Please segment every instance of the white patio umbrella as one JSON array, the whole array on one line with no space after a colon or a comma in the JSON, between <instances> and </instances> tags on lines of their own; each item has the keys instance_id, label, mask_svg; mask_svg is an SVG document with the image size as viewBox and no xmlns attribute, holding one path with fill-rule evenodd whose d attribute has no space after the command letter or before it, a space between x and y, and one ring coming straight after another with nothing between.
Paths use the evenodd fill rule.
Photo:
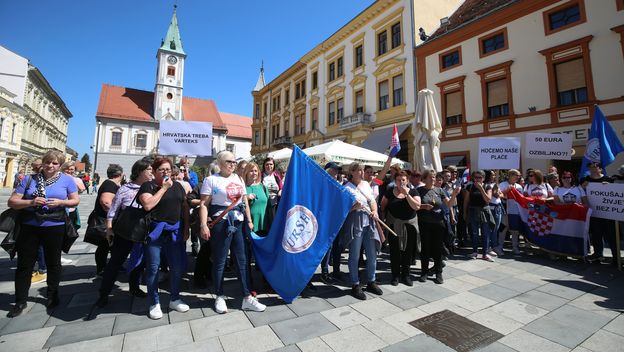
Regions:
<instances>
[{"instance_id":1,"label":"white patio umbrella","mask_svg":"<svg viewBox=\"0 0 624 352\"><path fill-rule=\"evenodd\" d=\"M440 141L439 136L442 131L441 121L435 107L433 99L433 92L428 89L424 89L418 92L418 101L416 107L415 118L412 127L412 131L414 138L414 142L415 150L414 155L415 169L421 171L428 169L433 169L437 171L442 171L442 165L440 155Z\"/></svg>"},{"instance_id":2,"label":"white patio umbrella","mask_svg":"<svg viewBox=\"0 0 624 352\"><path fill-rule=\"evenodd\" d=\"M268 153L268 157L270 157L277 161L278 160L286 160L290 159L292 153L292 149L287 147L285 148Z\"/></svg>"},{"instance_id":3,"label":"white patio umbrella","mask_svg":"<svg viewBox=\"0 0 624 352\"><path fill-rule=\"evenodd\" d=\"M322 165L328 162L332 161L342 165L347 165L353 162L359 162L365 165L369 165L378 168L382 168L387 160L387 155L337 140L333 140L322 144L304 149L303 152ZM393 164L398 164L403 168L408 164L394 157Z\"/></svg>"}]
</instances>

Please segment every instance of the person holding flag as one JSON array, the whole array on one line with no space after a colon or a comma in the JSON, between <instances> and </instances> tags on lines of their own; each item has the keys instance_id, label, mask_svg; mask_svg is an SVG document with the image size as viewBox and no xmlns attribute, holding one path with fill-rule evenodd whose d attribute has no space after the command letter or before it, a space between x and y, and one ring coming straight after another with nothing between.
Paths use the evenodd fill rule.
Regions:
<instances>
[{"instance_id":1,"label":"person holding flag","mask_svg":"<svg viewBox=\"0 0 624 352\"><path fill-rule=\"evenodd\" d=\"M298 147L294 146L283 187L279 206L269 233L265 238L251 234L255 258L265 278L286 303L290 303L299 295L308 284L339 231L355 200L351 194Z\"/></svg>"},{"instance_id":2,"label":"person holding flag","mask_svg":"<svg viewBox=\"0 0 624 352\"><path fill-rule=\"evenodd\" d=\"M606 170L607 166L614 162L616 157L620 152L624 151L624 147L613 129L599 107L595 104L594 114L586 148L580 173L581 183L584 188L591 182L612 183L612 179L602 174L602 170ZM603 246L603 240L606 239L610 246L615 257L615 243L616 245L613 220L603 219L592 216L590 219L590 239L594 252L590 257L590 261L600 261L602 258Z\"/></svg>"}]
</instances>

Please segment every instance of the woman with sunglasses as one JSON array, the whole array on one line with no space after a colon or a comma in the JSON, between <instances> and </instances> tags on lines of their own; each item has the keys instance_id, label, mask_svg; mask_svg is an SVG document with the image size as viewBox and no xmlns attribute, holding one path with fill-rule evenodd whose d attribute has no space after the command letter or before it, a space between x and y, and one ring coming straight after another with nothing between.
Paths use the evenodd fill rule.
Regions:
<instances>
[{"instance_id":1,"label":"woman with sunglasses","mask_svg":"<svg viewBox=\"0 0 624 352\"><path fill-rule=\"evenodd\" d=\"M185 252L185 245L188 238L188 217L189 211L186 199L186 192L180 183L173 180L171 176L173 164L168 158L159 158L154 159L152 166L154 173L154 180L143 183L138 192L138 199L144 210L150 213L151 222L145 246L146 280L148 291L148 296L151 301L151 305L149 309L149 318L154 319L160 319L163 315L160 305L158 290L158 273L161 262L161 252L165 253L170 268L170 289L171 299L168 308L181 312L189 311L189 306L183 302L180 296L180 288Z\"/></svg>"},{"instance_id":2,"label":"woman with sunglasses","mask_svg":"<svg viewBox=\"0 0 624 352\"><path fill-rule=\"evenodd\" d=\"M234 154L228 151L222 151L216 156L220 172L205 178L201 190L201 200L199 209L200 233L202 238L210 243L212 256L212 274L215 287L215 311L220 314L226 313L228 309L223 291L224 270L228 252L231 251L237 262L238 276L241 286L243 297L241 309L261 312L265 310L266 306L260 303L251 293L249 287L249 276L243 231L243 226L248 226L248 230L254 230L254 226L250 212L245 185L239 176L234 173L237 164ZM209 218L217 222L209 228Z\"/></svg>"},{"instance_id":3,"label":"woman with sunglasses","mask_svg":"<svg viewBox=\"0 0 624 352\"><path fill-rule=\"evenodd\" d=\"M554 201L558 204L582 204L588 206L588 201L585 190L581 187L575 184L575 179L573 174L569 171L563 171L561 178L561 185L557 188L555 192Z\"/></svg>"},{"instance_id":4,"label":"woman with sunglasses","mask_svg":"<svg viewBox=\"0 0 624 352\"><path fill-rule=\"evenodd\" d=\"M546 183L543 175L540 170L534 169L528 173L529 182L525 187L523 191L524 195L528 197L534 197L547 200L552 200L553 198L554 191L550 185Z\"/></svg>"}]
</instances>

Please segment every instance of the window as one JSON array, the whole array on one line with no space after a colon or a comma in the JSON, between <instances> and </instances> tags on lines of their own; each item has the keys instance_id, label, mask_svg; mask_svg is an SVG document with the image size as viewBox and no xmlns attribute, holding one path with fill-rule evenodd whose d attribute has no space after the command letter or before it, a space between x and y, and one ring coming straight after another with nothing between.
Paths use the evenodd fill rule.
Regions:
<instances>
[{"instance_id":1,"label":"window","mask_svg":"<svg viewBox=\"0 0 624 352\"><path fill-rule=\"evenodd\" d=\"M364 46L360 45L355 48L355 56L354 54L355 60L354 65L356 69L357 68L363 65L363 47Z\"/></svg>"},{"instance_id":2,"label":"window","mask_svg":"<svg viewBox=\"0 0 624 352\"><path fill-rule=\"evenodd\" d=\"M289 128L290 122L289 118L286 118L284 122L284 136L289 137Z\"/></svg>"},{"instance_id":3,"label":"window","mask_svg":"<svg viewBox=\"0 0 624 352\"><path fill-rule=\"evenodd\" d=\"M278 111L281 107L281 95L278 95L277 98L277 109Z\"/></svg>"},{"instance_id":4,"label":"window","mask_svg":"<svg viewBox=\"0 0 624 352\"><path fill-rule=\"evenodd\" d=\"M313 108L312 111L312 117L311 126L312 130L316 129L318 124L318 108Z\"/></svg>"},{"instance_id":5,"label":"window","mask_svg":"<svg viewBox=\"0 0 624 352\"><path fill-rule=\"evenodd\" d=\"M254 145L258 146L259 144L260 146L260 134L259 130L255 130L254 133Z\"/></svg>"},{"instance_id":6,"label":"window","mask_svg":"<svg viewBox=\"0 0 624 352\"><path fill-rule=\"evenodd\" d=\"M342 99L338 99L337 104L337 123L340 123L344 117L344 100Z\"/></svg>"},{"instance_id":7,"label":"window","mask_svg":"<svg viewBox=\"0 0 624 352\"><path fill-rule=\"evenodd\" d=\"M364 100L363 91L360 90L355 93L355 112L358 113L363 113L364 111Z\"/></svg>"},{"instance_id":8,"label":"window","mask_svg":"<svg viewBox=\"0 0 624 352\"><path fill-rule=\"evenodd\" d=\"M457 92L448 93L444 95L445 105L446 106L445 121L446 126L449 126L462 124L462 91L455 91Z\"/></svg>"},{"instance_id":9,"label":"window","mask_svg":"<svg viewBox=\"0 0 624 352\"><path fill-rule=\"evenodd\" d=\"M295 88L295 100L297 100L301 97L300 92L300 83L296 83Z\"/></svg>"},{"instance_id":10,"label":"window","mask_svg":"<svg viewBox=\"0 0 624 352\"><path fill-rule=\"evenodd\" d=\"M393 78L393 106L399 106L403 104L403 79L402 75L398 75Z\"/></svg>"},{"instance_id":11,"label":"window","mask_svg":"<svg viewBox=\"0 0 624 352\"><path fill-rule=\"evenodd\" d=\"M335 104L334 102L330 102L328 105L328 125L330 126L335 124Z\"/></svg>"},{"instance_id":12,"label":"window","mask_svg":"<svg viewBox=\"0 0 624 352\"><path fill-rule=\"evenodd\" d=\"M378 86L379 96L379 111L382 111L388 109L389 105L389 92L388 81L386 80L387 81L380 82Z\"/></svg>"},{"instance_id":13,"label":"window","mask_svg":"<svg viewBox=\"0 0 624 352\"><path fill-rule=\"evenodd\" d=\"M377 51L378 56L380 56L384 54L388 51L387 48L387 33L388 32L384 31L382 32L377 34Z\"/></svg>"},{"instance_id":14,"label":"window","mask_svg":"<svg viewBox=\"0 0 624 352\"><path fill-rule=\"evenodd\" d=\"M401 22L394 24L391 28L392 49L396 48L397 47L401 44Z\"/></svg>"},{"instance_id":15,"label":"window","mask_svg":"<svg viewBox=\"0 0 624 352\"><path fill-rule=\"evenodd\" d=\"M504 50L508 48L507 31L505 27L503 30L488 35L479 39L480 53L480 57L485 57Z\"/></svg>"},{"instance_id":16,"label":"window","mask_svg":"<svg viewBox=\"0 0 624 352\"><path fill-rule=\"evenodd\" d=\"M549 19L549 26L551 31L574 23L580 20L580 11L579 6L580 5L576 4L572 6L550 14L548 15Z\"/></svg>"},{"instance_id":17,"label":"window","mask_svg":"<svg viewBox=\"0 0 624 352\"><path fill-rule=\"evenodd\" d=\"M12 127L11 136L11 143L15 144L15 138L17 127L17 123L13 123Z\"/></svg>"},{"instance_id":18,"label":"window","mask_svg":"<svg viewBox=\"0 0 624 352\"><path fill-rule=\"evenodd\" d=\"M2 137L2 132L4 124L5 118L0 118L0 140Z\"/></svg>"},{"instance_id":19,"label":"window","mask_svg":"<svg viewBox=\"0 0 624 352\"><path fill-rule=\"evenodd\" d=\"M260 116L260 105L261 104L257 103L255 104L254 117L256 119L258 119Z\"/></svg>"},{"instance_id":20,"label":"window","mask_svg":"<svg viewBox=\"0 0 624 352\"><path fill-rule=\"evenodd\" d=\"M343 57L339 57L337 61L337 77L342 77L343 75Z\"/></svg>"},{"instance_id":21,"label":"window","mask_svg":"<svg viewBox=\"0 0 624 352\"><path fill-rule=\"evenodd\" d=\"M290 93L289 89L286 89L285 92L285 106L289 104L290 102L289 98L290 96L289 91Z\"/></svg>"},{"instance_id":22,"label":"window","mask_svg":"<svg viewBox=\"0 0 624 352\"><path fill-rule=\"evenodd\" d=\"M562 106L571 105L586 102L588 101L588 93L586 84L584 63L582 58L556 64L555 65L555 74L557 90L557 105Z\"/></svg>"},{"instance_id":23,"label":"window","mask_svg":"<svg viewBox=\"0 0 624 352\"><path fill-rule=\"evenodd\" d=\"M266 116L268 112L267 105L267 104L265 101L263 105L264 116Z\"/></svg>"},{"instance_id":24,"label":"window","mask_svg":"<svg viewBox=\"0 0 624 352\"><path fill-rule=\"evenodd\" d=\"M167 71L167 75L170 76L175 76L175 67L171 66L168 66Z\"/></svg>"},{"instance_id":25,"label":"window","mask_svg":"<svg viewBox=\"0 0 624 352\"><path fill-rule=\"evenodd\" d=\"M114 146L121 146L122 136L122 132L114 132L116 131L112 132L111 145Z\"/></svg>"},{"instance_id":26,"label":"window","mask_svg":"<svg viewBox=\"0 0 624 352\"><path fill-rule=\"evenodd\" d=\"M267 140L267 134L266 136L267 131L268 130L264 129L262 131L262 143L263 145L266 144Z\"/></svg>"},{"instance_id":27,"label":"window","mask_svg":"<svg viewBox=\"0 0 624 352\"><path fill-rule=\"evenodd\" d=\"M300 85L301 91L301 97L305 97L306 93L306 81L305 79L301 81L301 87Z\"/></svg>"},{"instance_id":28,"label":"window","mask_svg":"<svg viewBox=\"0 0 624 352\"><path fill-rule=\"evenodd\" d=\"M315 70L312 74L312 89L314 90L318 88L318 72L316 71Z\"/></svg>"},{"instance_id":29,"label":"window","mask_svg":"<svg viewBox=\"0 0 624 352\"><path fill-rule=\"evenodd\" d=\"M299 135L300 128L301 122L300 117L301 116L297 115L295 117L295 136Z\"/></svg>"},{"instance_id":30,"label":"window","mask_svg":"<svg viewBox=\"0 0 624 352\"><path fill-rule=\"evenodd\" d=\"M492 119L503 116L508 116L509 114L508 94L507 87L508 82L507 79L503 79L499 80L491 81L486 83L487 89L487 105L488 110L487 118Z\"/></svg>"},{"instance_id":31,"label":"window","mask_svg":"<svg viewBox=\"0 0 624 352\"><path fill-rule=\"evenodd\" d=\"M335 63L333 62L329 64L329 68L328 73L329 71L329 77L328 79L330 82L334 80L335 78Z\"/></svg>"},{"instance_id":32,"label":"window","mask_svg":"<svg viewBox=\"0 0 624 352\"><path fill-rule=\"evenodd\" d=\"M138 148L146 148L147 146L147 135L142 133L136 135L135 143L135 147Z\"/></svg>"},{"instance_id":33,"label":"window","mask_svg":"<svg viewBox=\"0 0 624 352\"><path fill-rule=\"evenodd\" d=\"M226 143L226 150L232 153L235 153L235 145L230 143Z\"/></svg>"},{"instance_id":34,"label":"window","mask_svg":"<svg viewBox=\"0 0 624 352\"><path fill-rule=\"evenodd\" d=\"M573 0L551 9L544 12L543 15L545 34L548 35L564 30L582 23L586 22L586 17L585 13L584 0Z\"/></svg>"},{"instance_id":35,"label":"window","mask_svg":"<svg viewBox=\"0 0 624 352\"><path fill-rule=\"evenodd\" d=\"M457 49L452 49L452 51L440 54L440 72L455 66L461 65L461 52L460 48L455 48Z\"/></svg>"}]
</instances>

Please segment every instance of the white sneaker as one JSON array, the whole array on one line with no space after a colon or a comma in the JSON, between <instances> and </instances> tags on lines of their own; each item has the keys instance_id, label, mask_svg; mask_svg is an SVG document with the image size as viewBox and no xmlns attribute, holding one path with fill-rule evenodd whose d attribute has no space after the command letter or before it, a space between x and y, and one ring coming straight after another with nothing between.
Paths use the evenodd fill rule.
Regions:
<instances>
[{"instance_id":1,"label":"white sneaker","mask_svg":"<svg viewBox=\"0 0 624 352\"><path fill-rule=\"evenodd\" d=\"M258 312L262 312L266 309L266 305L261 304L256 298L250 295L249 297L243 299L241 309L244 310L254 311Z\"/></svg>"},{"instance_id":2,"label":"white sneaker","mask_svg":"<svg viewBox=\"0 0 624 352\"><path fill-rule=\"evenodd\" d=\"M158 304L150 306L149 315L150 318L156 320L161 319L163 315L163 314L161 310L160 304Z\"/></svg>"},{"instance_id":3,"label":"white sneaker","mask_svg":"<svg viewBox=\"0 0 624 352\"><path fill-rule=\"evenodd\" d=\"M73 263L73 260L63 257L61 257L61 261L60 259L62 265L67 265Z\"/></svg>"},{"instance_id":4,"label":"white sneaker","mask_svg":"<svg viewBox=\"0 0 624 352\"><path fill-rule=\"evenodd\" d=\"M492 250L491 249L488 253L489 255L493 257L497 257L498 255L498 253L496 251Z\"/></svg>"},{"instance_id":5,"label":"white sneaker","mask_svg":"<svg viewBox=\"0 0 624 352\"><path fill-rule=\"evenodd\" d=\"M217 313L222 314L227 313L228 309L226 304L224 296L218 296L215 301L215 310Z\"/></svg>"},{"instance_id":6,"label":"white sneaker","mask_svg":"<svg viewBox=\"0 0 624 352\"><path fill-rule=\"evenodd\" d=\"M186 304L180 299L176 300L169 303L169 308L182 313L186 312L189 310L189 306Z\"/></svg>"},{"instance_id":7,"label":"white sneaker","mask_svg":"<svg viewBox=\"0 0 624 352\"><path fill-rule=\"evenodd\" d=\"M480 258L482 259L489 262L494 262L494 260L491 256L486 254L487 255L484 255Z\"/></svg>"}]
</instances>

